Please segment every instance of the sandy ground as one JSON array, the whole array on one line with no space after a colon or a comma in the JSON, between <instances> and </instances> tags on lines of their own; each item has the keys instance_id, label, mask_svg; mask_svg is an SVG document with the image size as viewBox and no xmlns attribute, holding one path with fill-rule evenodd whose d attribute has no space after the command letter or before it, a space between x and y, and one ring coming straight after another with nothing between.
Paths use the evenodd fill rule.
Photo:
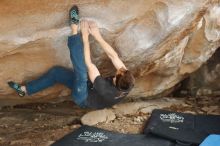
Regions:
<instances>
[{"instance_id":1,"label":"sandy ground","mask_svg":"<svg viewBox=\"0 0 220 146\"><path fill-rule=\"evenodd\" d=\"M81 126L80 118L85 114L92 110L86 109L81 109L75 105L70 101L66 101L64 102L51 104L49 103L39 103L22 105L18 105L10 107L3 107L0 111L0 145L5 146L47 146L51 144L65 135ZM137 113L130 115L124 115L120 117L116 117L116 119L110 122L106 122L95 125L97 127L113 131L124 133L142 133L145 124L147 120L151 113ZM191 97L186 97L182 100L184 100L185 105L175 105L165 108L174 111L185 112L189 113L210 114L215 114L220 115L220 97L203 97L199 98Z\"/></svg>"}]
</instances>

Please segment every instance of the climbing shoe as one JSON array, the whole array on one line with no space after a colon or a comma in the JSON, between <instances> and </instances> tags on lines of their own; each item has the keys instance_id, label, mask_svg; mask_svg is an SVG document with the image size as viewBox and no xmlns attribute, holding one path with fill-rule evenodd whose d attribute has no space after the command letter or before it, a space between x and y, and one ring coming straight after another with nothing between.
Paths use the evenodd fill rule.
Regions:
<instances>
[{"instance_id":1,"label":"climbing shoe","mask_svg":"<svg viewBox=\"0 0 220 146\"><path fill-rule=\"evenodd\" d=\"M79 23L79 10L77 6L75 5L70 9L69 14L69 16L70 24L74 24L78 25Z\"/></svg>"},{"instance_id":2,"label":"climbing shoe","mask_svg":"<svg viewBox=\"0 0 220 146\"><path fill-rule=\"evenodd\" d=\"M12 81L9 81L8 83L9 87L10 87L16 91L20 97L21 97L25 96L25 92L21 90L21 85L19 85L19 84Z\"/></svg>"}]
</instances>

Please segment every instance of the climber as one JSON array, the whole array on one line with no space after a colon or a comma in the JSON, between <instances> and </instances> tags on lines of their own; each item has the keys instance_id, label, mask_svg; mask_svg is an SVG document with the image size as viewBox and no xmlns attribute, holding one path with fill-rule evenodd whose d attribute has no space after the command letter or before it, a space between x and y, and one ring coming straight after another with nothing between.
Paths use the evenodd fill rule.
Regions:
<instances>
[{"instance_id":1,"label":"climber","mask_svg":"<svg viewBox=\"0 0 220 146\"><path fill-rule=\"evenodd\" d=\"M8 85L17 92L19 96L31 95L42 90L51 86L57 83L63 84L72 90L71 94L74 102L78 105L83 108L89 107L90 108L102 108L109 107L121 101L129 92L132 88L134 84L134 78L130 71L126 67L112 47L105 41L101 35L96 23L92 21L83 20L79 21L79 10L77 6L73 6L69 11L69 15L70 23L72 31L72 35L68 37L68 45L70 52L70 57L74 67L74 69L72 70L59 66L54 66L47 72L37 79L26 83L27 84L22 85L12 81L8 82ZM99 71L96 67L91 60L90 53L90 46L88 38L90 34L94 37L99 44L100 44L104 51L111 60L117 71L116 72L115 76L105 78L101 76ZM78 33L78 29L79 23L81 28L81 33L82 34Z\"/></svg>"}]
</instances>

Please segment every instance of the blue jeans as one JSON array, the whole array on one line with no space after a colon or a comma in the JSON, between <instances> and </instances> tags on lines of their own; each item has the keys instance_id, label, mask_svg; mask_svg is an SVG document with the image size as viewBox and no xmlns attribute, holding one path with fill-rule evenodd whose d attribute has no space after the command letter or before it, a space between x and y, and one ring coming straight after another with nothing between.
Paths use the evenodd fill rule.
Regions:
<instances>
[{"instance_id":1,"label":"blue jeans","mask_svg":"<svg viewBox=\"0 0 220 146\"><path fill-rule=\"evenodd\" d=\"M88 79L87 73L87 69L84 61L84 57L83 44L80 33L76 35L70 36L68 38L68 45L70 52L70 56L74 69L72 70L60 66L56 66L52 68L47 72L37 79L29 82L26 84L27 94L30 95L54 85L54 84L59 83L60 83L66 86L72 90L71 94L73 99L76 104L82 107L85 107L86 99L88 95L87 81Z\"/></svg>"}]
</instances>

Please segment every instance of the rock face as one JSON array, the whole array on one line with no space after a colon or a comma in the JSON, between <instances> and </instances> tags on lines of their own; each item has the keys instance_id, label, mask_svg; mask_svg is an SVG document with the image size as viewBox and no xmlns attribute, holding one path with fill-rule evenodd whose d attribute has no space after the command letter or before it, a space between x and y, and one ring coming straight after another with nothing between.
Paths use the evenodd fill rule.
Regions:
<instances>
[{"instance_id":1,"label":"rock face","mask_svg":"<svg viewBox=\"0 0 220 146\"><path fill-rule=\"evenodd\" d=\"M220 48L218 48L218 49L208 61L200 67L197 71L193 73L186 79L182 82L181 83L182 86L181 86L180 90L175 93L178 93L180 95L185 93L186 94L190 94L194 96L219 96L220 94L220 83L219 85L220 79L220 57L219 59L220 53Z\"/></svg>"},{"instance_id":2,"label":"rock face","mask_svg":"<svg viewBox=\"0 0 220 146\"><path fill-rule=\"evenodd\" d=\"M70 29L68 25L68 11L73 4L78 4L81 14L81 18L91 19L97 22L105 38L117 51L127 66L134 74L136 78L136 84L129 96L134 98L138 97L161 96L170 93L175 85L197 69L210 58L220 44L220 5L218 0L141 0L137 1L133 0L122 1L112 0L77 0L73 1L51 0L42 1L26 0L5 0L0 2L0 17L1 23L0 32L0 95L1 99L19 99L9 95L14 95L12 90L8 88L6 82L10 80L14 80L18 82L25 82L36 78L53 66L59 65L71 68L72 65L70 61L68 49L66 45L67 36L70 35ZM100 47L92 38L91 44L94 61L104 75L114 74L113 66ZM69 90L62 86L58 85L32 96L31 101L47 99L69 95ZM28 97L25 101L30 101Z\"/></svg>"}]
</instances>

